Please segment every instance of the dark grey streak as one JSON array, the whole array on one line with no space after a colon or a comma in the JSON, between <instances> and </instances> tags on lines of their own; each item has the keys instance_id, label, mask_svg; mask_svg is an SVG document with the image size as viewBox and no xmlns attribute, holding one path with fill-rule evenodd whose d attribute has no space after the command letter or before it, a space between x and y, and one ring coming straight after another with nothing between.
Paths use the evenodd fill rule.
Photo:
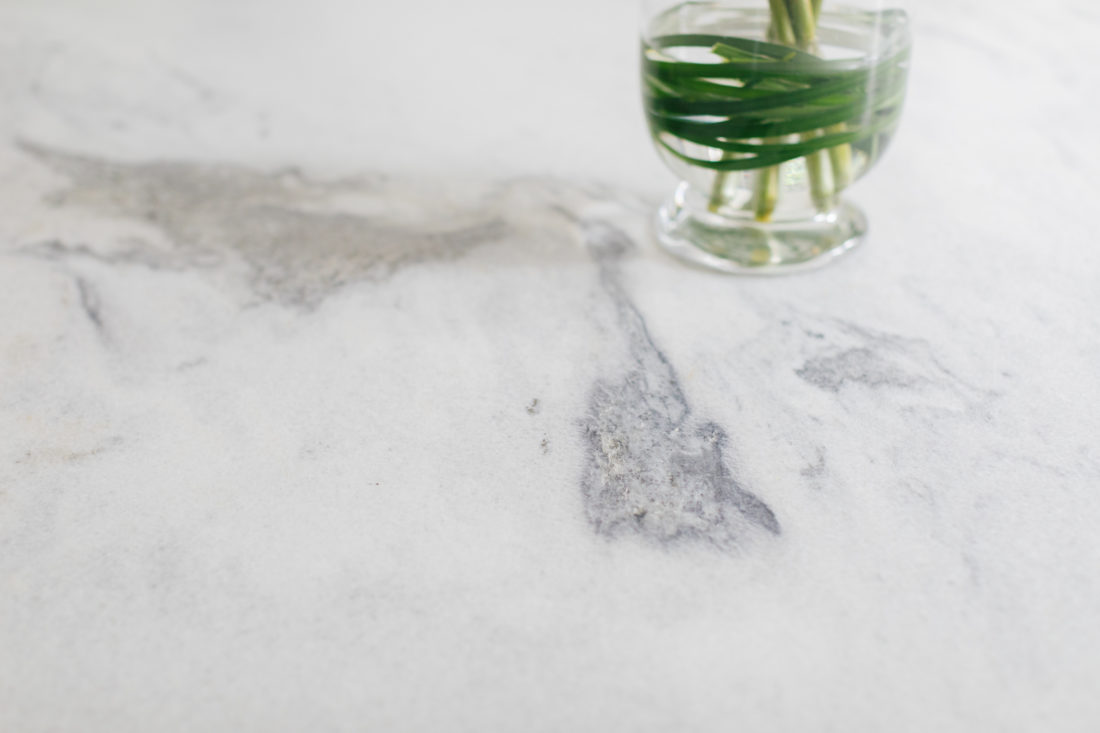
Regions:
<instances>
[{"instance_id":1,"label":"dark grey streak","mask_svg":"<svg viewBox=\"0 0 1100 733\"><path fill-rule=\"evenodd\" d=\"M82 278L77 278L76 282L79 294L80 304L83 311L98 333L102 335L105 329L101 313L101 305L99 297L88 281Z\"/></svg>"}]
</instances>

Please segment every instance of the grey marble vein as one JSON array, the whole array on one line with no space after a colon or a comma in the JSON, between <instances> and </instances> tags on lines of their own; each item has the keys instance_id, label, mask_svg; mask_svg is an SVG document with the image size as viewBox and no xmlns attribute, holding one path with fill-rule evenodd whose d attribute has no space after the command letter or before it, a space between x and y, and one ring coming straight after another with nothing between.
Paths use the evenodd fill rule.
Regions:
<instances>
[{"instance_id":1,"label":"grey marble vein","mask_svg":"<svg viewBox=\"0 0 1100 733\"><path fill-rule=\"evenodd\" d=\"M873 388L886 387L908 388L916 385L917 379L907 374L871 348L857 347L810 359L795 373L807 382L826 391L837 392L847 384L858 384Z\"/></svg>"},{"instance_id":2,"label":"grey marble vein","mask_svg":"<svg viewBox=\"0 0 1100 733\"><path fill-rule=\"evenodd\" d=\"M779 535L781 528L773 510L738 480L727 464L729 437L721 425L694 417L672 364L654 341L643 318L623 286L617 262L633 246L624 233L604 223L598 221L587 225L585 235L590 251L598 264L601 289L614 306L617 322L628 342L629 358L625 372L619 378L599 380L592 386L583 425L588 452L581 484L588 520L597 533L611 537L634 533L659 544L698 540L724 549L734 546L755 528Z\"/></svg>"},{"instance_id":3,"label":"grey marble vein","mask_svg":"<svg viewBox=\"0 0 1100 733\"><path fill-rule=\"evenodd\" d=\"M32 246L26 251L46 257L91 256L97 259L160 268L196 267L220 264L226 255L242 258L249 270L251 286L257 297L285 305L312 308L340 287L354 281L383 279L406 267L423 262L456 259L475 247L500 240L509 231L504 219L490 210L450 207L441 202L433 210L433 223L429 227L397 221L385 214L344 209L335 199L340 196L385 196L384 180L323 183L309 180L296 171L265 173L233 166L166 162L127 164L64 153L24 141L21 148L69 180L68 186L50 196L50 203L57 208L78 206L141 222L161 231L174 248L166 253L140 241L110 256L94 252L82 243L51 241Z\"/></svg>"},{"instance_id":4,"label":"grey marble vein","mask_svg":"<svg viewBox=\"0 0 1100 733\"><path fill-rule=\"evenodd\" d=\"M105 330L103 319L101 312L101 304L99 294L87 280L77 276L76 281L79 297L80 305L85 314L98 333L103 334Z\"/></svg>"},{"instance_id":5,"label":"grey marble vein","mask_svg":"<svg viewBox=\"0 0 1100 733\"><path fill-rule=\"evenodd\" d=\"M961 378L945 365L937 354L935 345L926 339L879 331L840 319L827 319L816 324L804 353L802 364L794 369L795 375L804 382L820 390L839 396L851 390L867 390L881 394L891 393L930 407L937 406L959 411L982 410L1001 395L998 391L973 385ZM799 320L805 322L806 316L800 316Z\"/></svg>"}]
</instances>

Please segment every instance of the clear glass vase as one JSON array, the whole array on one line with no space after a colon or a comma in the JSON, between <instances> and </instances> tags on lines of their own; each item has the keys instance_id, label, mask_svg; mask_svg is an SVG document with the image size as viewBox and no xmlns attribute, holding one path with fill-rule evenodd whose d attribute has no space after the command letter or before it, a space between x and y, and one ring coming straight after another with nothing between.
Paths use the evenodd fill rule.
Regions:
<instances>
[{"instance_id":1,"label":"clear glass vase","mask_svg":"<svg viewBox=\"0 0 1100 733\"><path fill-rule=\"evenodd\" d=\"M657 214L657 238L674 256L726 272L776 274L828 263L859 243L868 229L865 215L841 196L846 188L866 174L882 155L897 128L904 100L911 38L903 3L891 0L833 3L829 0L721 0L706 2L643 0L642 83L646 116L657 151L682 181Z\"/></svg>"}]
</instances>

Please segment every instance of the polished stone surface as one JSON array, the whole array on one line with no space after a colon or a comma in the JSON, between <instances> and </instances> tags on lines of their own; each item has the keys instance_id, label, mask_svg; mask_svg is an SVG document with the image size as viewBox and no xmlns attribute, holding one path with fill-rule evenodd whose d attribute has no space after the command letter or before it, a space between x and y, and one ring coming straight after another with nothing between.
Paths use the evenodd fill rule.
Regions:
<instances>
[{"instance_id":1,"label":"polished stone surface","mask_svg":"<svg viewBox=\"0 0 1100 733\"><path fill-rule=\"evenodd\" d=\"M1090 3L920 3L909 107L897 143L853 196L872 217L871 241L830 269L786 279L733 279L684 267L656 250L648 223L671 180L649 148L635 93L635 3L400 3L13 0L0 7L0 669L0 731L470 730L583 731L1093 731L1100 725L1100 540L1100 257L1093 210L1100 193L1100 153L1094 129L1100 18Z\"/></svg>"}]
</instances>

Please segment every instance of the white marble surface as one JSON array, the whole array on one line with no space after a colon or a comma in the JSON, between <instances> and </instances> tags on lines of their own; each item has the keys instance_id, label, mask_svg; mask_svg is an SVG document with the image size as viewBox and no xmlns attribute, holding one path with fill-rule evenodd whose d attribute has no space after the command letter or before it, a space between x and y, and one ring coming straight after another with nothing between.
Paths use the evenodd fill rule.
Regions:
<instances>
[{"instance_id":1,"label":"white marble surface","mask_svg":"<svg viewBox=\"0 0 1100 733\"><path fill-rule=\"evenodd\" d=\"M1091 2L920 3L909 109L894 150L854 195L873 217L868 246L825 272L778 280L731 279L684 268L656 251L646 228L650 210L671 182L648 147L636 99L632 1L423 3L7 0L0 10L0 732L38 731L1093 731L1100 728L1100 276L1100 246L1094 225L1100 168L1095 122L1100 17Z\"/></svg>"}]
</instances>

